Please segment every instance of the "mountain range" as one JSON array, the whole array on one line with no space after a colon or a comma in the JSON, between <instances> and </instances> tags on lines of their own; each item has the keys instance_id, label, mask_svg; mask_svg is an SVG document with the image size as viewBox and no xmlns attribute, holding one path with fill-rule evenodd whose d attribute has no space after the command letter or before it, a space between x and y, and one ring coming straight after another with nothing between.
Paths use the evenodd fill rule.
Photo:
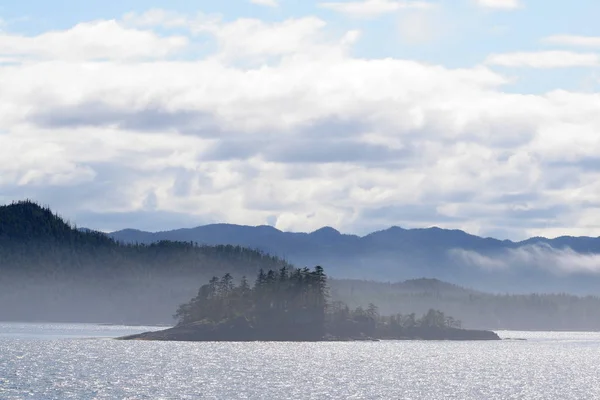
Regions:
<instances>
[{"instance_id":1,"label":"mountain range","mask_svg":"<svg viewBox=\"0 0 600 400\"><path fill-rule=\"evenodd\" d=\"M552 239L537 237L518 242L479 237L460 230L448 230L435 227L424 229L404 229L396 226L364 236L343 234L330 227L325 227L310 233L283 232L271 226L244 226L228 224L213 224L189 229L181 229L153 233L131 229L108 233L115 240L126 243L152 243L163 240L181 241L205 244L229 244L262 250L297 265L308 266L320 264L326 267L332 276L342 278L394 281L424 277L442 279L449 282L494 292L568 292L584 294L600 294L600 238L586 237L560 237Z\"/></svg>"},{"instance_id":2,"label":"mountain range","mask_svg":"<svg viewBox=\"0 0 600 400\"><path fill-rule=\"evenodd\" d=\"M74 227L48 209L27 201L0 207L0 320L70 322L138 323L142 324L171 323L173 310L196 294L201 283L216 275L232 274L235 279L256 274L259 269L293 268L292 264L265 252L285 254L287 259L303 260L309 266L324 265L329 276L331 301L342 301L353 307L366 307L372 302L385 314L422 314L431 308L438 309L463 321L465 327L485 329L551 329L600 330L600 297L559 294L514 294L519 284L524 291L536 285L548 292L593 291L599 282L594 273L595 253L584 253L576 246L541 241L514 243L478 238L459 231L447 231L439 229L407 230L396 228L363 237L341 234L330 228L307 234L281 232L269 227L242 227L231 225L217 225L157 234L129 231L109 234ZM562 260L560 270L541 265L502 268L499 263L501 256L534 263L544 258ZM510 294L483 292L481 287L493 287L497 293L504 286ZM486 269L472 264L482 261L493 264ZM445 258L453 262L435 264L435 260ZM450 284L434 277L446 275ZM568 273L567 264L577 268ZM354 275L365 280L346 279ZM560 289L551 290L553 284Z\"/></svg>"}]
</instances>

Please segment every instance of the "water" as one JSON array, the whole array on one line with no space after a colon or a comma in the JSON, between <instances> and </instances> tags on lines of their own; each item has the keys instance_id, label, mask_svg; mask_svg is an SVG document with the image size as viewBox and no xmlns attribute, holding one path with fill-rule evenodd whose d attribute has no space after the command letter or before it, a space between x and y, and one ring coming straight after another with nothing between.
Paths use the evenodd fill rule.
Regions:
<instances>
[{"instance_id":1,"label":"water","mask_svg":"<svg viewBox=\"0 0 600 400\"><path fill-rule=\"evenodd\" d=\"M600 333L544 333L500 332L503 337L524 338L528 341L476 342L417 342L275 343L193 343L116 341L109 338L152 329L148 327L103 326L83 324L28 324L0 323L0 399L297 399L600 399Z\"/></svg>"}]
</instances>

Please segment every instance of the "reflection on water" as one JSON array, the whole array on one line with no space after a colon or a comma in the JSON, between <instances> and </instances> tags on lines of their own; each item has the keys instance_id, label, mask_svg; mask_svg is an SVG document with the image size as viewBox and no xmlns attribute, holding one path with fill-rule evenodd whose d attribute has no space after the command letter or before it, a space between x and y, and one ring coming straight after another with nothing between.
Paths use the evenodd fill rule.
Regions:
<instances>
[{"instance_id":1,"label":"reflection on water","mask_svg":"<svg viewBox=\"0 0 600 400\"><path fill-rule=\"evenodd\" d=\"M58 339L93 338L111 338L133 334L145 331L164 329L165 328L150 326L124 326L104 324L76 324L54 323L38 323L0 322L0 339L4 338L25 339L47 339L45 340Z\"/></svg>"},{"instance_id":2,"label":"reflection on water","mask_svg":"<svg viewBox=\"0 0 600 400\"><path fill-rule=\"evenodd\" d=\"M499 332L502 337L528 339L491 342L430 342L412 341L321 343L192 343L121 341L105 339L160 328L87 325L83 324L34 324L0 323L0 399L234 399L536 399L600 399L600 365L597 361L600 350L600 333Z\"/></svg>"}]
</instances>

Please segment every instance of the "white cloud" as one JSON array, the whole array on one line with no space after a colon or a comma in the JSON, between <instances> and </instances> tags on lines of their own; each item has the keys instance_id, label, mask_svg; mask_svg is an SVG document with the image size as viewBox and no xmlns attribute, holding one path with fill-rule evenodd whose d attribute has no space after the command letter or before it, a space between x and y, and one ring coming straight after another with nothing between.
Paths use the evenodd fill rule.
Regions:
<instances>
[{"instance_id":1,"label":"white cloud","mask_svg":"<svg viewBox=\"0 0 600 400\"><path fill-rule=\"evenodd\" d=\"M277 0L250 0L251 3L258 5L270 7L277 7L279 4Z\"/></svg>"},{"instance_id":2,"label":"white cloud","mask_svg":"<svg viewBox=\"0 0 600 400\"><path fill-rule=\"evenodd\" d=\"M600 255L596 254L585 254L576 252L570 248L554 248L548 244L540 243L506 250L496 255L484 255L477 252L460 249L451 250L450 254L459 260L473 266L489 270L509 270L515 268L532 267L545 270L557 274L566 274L583 273L600 274Z\"/></svg>"},{"instance_id":3,"label":"white cloud","mask_svg":"<svg viewBox=\"0 0 600 400\"><path fill-rule=\"evenodd\" d=\"M52 59L75 60L112 59L126 60L145 58L161 58L183 49L188 43L187 38L180 36L161 37L152 32L128 29L113 20L77 24L70 30L44 33L37 36L21 36L5 33L0 35L0 56L14 57L24 59Z\"/></svg>"},{"instance_id":4,"label":"white cloud","mask_svg":"<svg viewBox=\"0 0 600 400\"><path fill-rule=\"evenodd\" d=\"M151 9L141 14L133 12L128 13L123 16L123 22L129 25L140 27L152 27L159 26L172 27L187 27L190 22L190 18L186 15L171 11L160 9Z\"/></svg>"},{"instance_id":5,"label":"white cloud","mask_svg":"<svg viewBox=\"0 0 600 400\"><path fill-rule=\"evenodd\" d=\"M330 41L321 33L326 24L324 20L313 17L296 19L290 19L277 23L268 23L255 19L240 19L230 23L222 23L207 29L215 38L219 47L219 57L230 59L235 59L276 56L296 54L314 54L324 57L336 56L339 51L343 51L343 46L338 46ZM346 39L342 38L337 42L349 44Z\"/></svg>"},{"instance_id":6,"label":"white cloud","mask_svg":"<svg viewBox=\"0 0 600 400\"><path fill-rule=\"evenodd\" d=\"M511 53L493 54L487 57L486 64L508 67L548 68L594 67L600 65L600 55L592 53L579 53L564 51L541 51L537 52L517 52Z\"/></svg>"},{"instance_id":7,"label":"white cloud","mask_svg":"<svg viewBox=\"0 0 600 400\"><path fill-rule=\"evenodd\" d=\"M314 17L292 18L279 22L269 23L253 18L240 18L231 22L224 22L220 16L200 14L190 17L181 14L159 9L154 9L141 14L131 13L124 16L124 24L140 27L153 27L158 26L170 28L181 27L188 29L195 35L210 35L215 41L219 49L218 53L212 55L213 59L234 60L246 59L250 61L267 62L269 57L277 57L290 54L303 55L309 54L324 57L336 57L355 42L361 34L357 31L348 31L340 38L332 38L322 32L327 24L324 20Z\"/></svg>"},{"instance_id":8,"label":"white cloud","mask_svg":"<svg viewBox=\"0 0 600 400\"><path fill-rule=\"evenodd\" d=\"M485 8L503 10L512 10L517 9L522 7L520 0L474 0L478 5Z\"/></svg>"},{"instance_id":9,"label":"white cloud","mask_svg":"<svg viewBox=\"0 0 600 400\"><path fill-rule=\"evenodd\" d=\"M302 18L270 23L249 19L228 21L156 11L152 14L130 16L124 26L110 21L115 42L127 42L131 31L162 40L158 33L123 26L193 27L216 42L215 51L201 59L140 60L123 55L97 62L103 30L95 31L94 39L74 46L84 57L74 57L64 49L71 30L52 33L61 40L44 42L46 58L39 56L26 63L0 65L0 200L31 197L51 205L61 205L63 214L82 212L135 212L143 210L151 193L157 212L190 214L190 221L207 220L257 225L276 220L278 228L307 231L327 224L349 232L363 232L397 224L407 226L437 225L472 230L492 226L520 233L536 228L543 232L577 223L589 233L600 233L599 225L582 225L584 203L598 202L600 175L592 162L600 151L600 94L557 91L532 96L504 92L507 78L485 66L458 69L401 59L356 58L349 50L360 34L355 31L333 33L322 19ZM22 37L6 35L4 45L15 49ZM129 49L138 56L150 53L151 46ZM582 209L553 210L564 204Z\"/></svg>"},{"instance_id":10,"label":"white cloud","mask_svg":"<svg viewBox=\"0 0 600 400\"><path fill-rule=\"evenodd\" d=\"M543 41L548 44L559 45L564 45L568 46L579 47L600 48L600 37L590 36L564 35L555 35L544 38Z\"/></svg>"},{"instance_id":11,"label":"white cloud","mask_svg":"<svg viewBox=\"0 0 600 400\"><path fill-rule=\"evenodd\" d=\"M397 23L397 27L401 42L418 45L430 42L438 38L448 35L451 31L447 17L434 10L421 9L423 10L411 10L400 14Z\"/></svg>"},{"instance_id":12,"label":"white cloud","mask_svg":"<svg viewBox=\"0 0 600 400\"><path fill-rule=\"evenodd\" d=\"M214 32L222 23L222 16L218 14L206 14L199 12L193 15L184 14L164 9L154 8L142 13L131 12L123 15L121 23L127 26L142 28L153 28L158 27L170 29L179 28L186 29L195 35L199 35L207 33Z\"/></svg>"},{"instance_id":13,"label":"white cloud","mask_svg":"<svg viewBox=\"0 0 600 400\"><path fill-rule=\"evenodd\" d=\"M319 3L319 7L329 9L352 17L361 18L367 18L376 17L384 14L391 13L401 10L412 9L430 9L434 7L433 3L421 1L386 0L366 0L362 1L332 2Z\"/></svg>"}]
</instances>

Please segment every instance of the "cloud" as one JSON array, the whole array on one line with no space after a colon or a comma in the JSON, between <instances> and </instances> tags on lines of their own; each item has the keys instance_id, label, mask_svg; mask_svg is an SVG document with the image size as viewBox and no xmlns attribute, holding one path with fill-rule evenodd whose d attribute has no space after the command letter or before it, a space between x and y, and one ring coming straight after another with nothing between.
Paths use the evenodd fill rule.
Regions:
<instances>
[{"instance_id":1,"label":"cloud","mask_svg":"<svg viewBox=\"0 0 600 400\"><path fill-rule=\"evenodd\" d=\"M588 36L566 35L555 35L544 38L543 41L544 43L556 45L563 45L577 47L600 48L600 37Z\"/></svg>"},{"instance_id":2,"label":"cloud","mask_svg":"<svg viewBox=\"0 0 600 400\"><path fill-rule=\"evenodd\" d=\"M128 49L133 56L103 47L103 29L89 30L89 41L71 39L77 54L70 54L62 38L73 38L72 29L50 32L61 40L44 42L43 52L36 47L28 61L0 65L0 202L29 197L58 208L66 217L82 216L76 223L94 228L103 213L110 217L110 229L124 228L138 219L118 219L115 215L147 217L145 226L160 229L180 222L183 213L192 221L217 221L256 225L274 221L279 229L309 231L328 225L357 234L394 225L417 227L434 224L478 233L494 228L518 235L549 232L600 233L596 219L600 177L600 171L590 167L590 158L600 154L600 94L558 91L526 95L506 91L509 78L483 64L457 69L400 58L357 57L352 54L359 32L339 30L320 18L308 17L269 22L246 18L234 20L156 10L115 21L99 21L77 25L109 26L115 37L107 42L137 43L138 32L147 41ZM168 29L186 32L187 50L202 47L202 52L177 54L177 46L150 59L153 46L160 49ZM22 36L6 34L4 46L18 49Z\"/></svg>"},{"instance_id":3,"label":"cloud","mask_svg":"<svg viewBox=\"0 0 600 400\"><path fill-rule=\"evenodd\" d=\"M439 10L417 9L401 13L398 17L397 24L397 29L401 41L413 45L420 45L431 42L436 39L444 37L452 32L447 17L441 14Z\"/></svg>"},{"instance_id":4,"label":"cloud","mask_svg":"<svg viewBox=\"0 0 600 400\"><path fill-rule=\"evenodd\" d=\"M154 8L141 13L135 12L126 13L122 18L120 22L124 25L129 27L144 28L154 28L158 27L168 29L186 29L194 35L202 35L208 33L215 32L222 23L223 16L219 14L207 14L200 12L193 14L186 14L174 11L157 8Z\"/></svg>"},{"instance_id":5,"label":"cloud","mask_svg":"<svg viewBox=\"0 0 600 400\"><path fill-rule=\"evenodd\" d=\"M564 51L542 51L538 52L516 52L512 53L492 54L486 58L485 63L489 65L495 65L507 67L547 68L594 67L600 65L600 55L592 53L579 53Z\"/></svg>"},{"instance_id":6,"label":"cloud","mask_svg":"<svg viewBox=\"0 0 600 400\"><path fill-rule=\"evenodd\" d=\"M433 3L422 1L383 0L365 0L363 1L335 2L326 2L318 3L319 7L338 12L354 18L371 18L401 10L416 9L430 9L434 7Z\"/></svg>"},{"instance_id":7,"label":"cloud","mask_svg":"<svg viewBox=\"0 0 600 400\"><path fill-rule=\"evenodd\" d=\"M290 19L276 23L268 23L255 19L240 19L236 21L215 26L209 31L214 35L219 47L219 57L231 60L236 59L264 60L264 57L269 57L296 54L304 54L322 57L337 56L340 51L344 51L345 45L352 44L352 40L348 41L347 37L339 38L339 45L332 43L328 43L322 35L322 31L326 25L325 21L314 17L304 17L306 18Z\"/></svg>"},{"instance_id":8,"label":"cloud","mask_svg":"<svg viewBox=\"0 0 600 400\"><path fill-rule=\"evenodd\" d=\"M124 15L122 19L125 24L137 27L152 27L161 26L170 28L179 27L187 27L193 19L186 15L177 12L155 8L142 13L130 12ZM195 18L201 17L201 14Z\"/></svg>"},{"instance_id":9,"label":"cloud","mask_svg":"<svg viewBox=\"0 0 600 400\"><path fill-rule=\"evenodd\" d=\"M212 55L212 59L223 61L242 60L253 65L265 63L275 60L279 60L280 56L293 54L323 57L337 57L343 53L359 39L361 33L355 30L350 30L340 37L334 39L323 32L327 24L324 20L314 17L291 18L278 22L269 23L255 18L240 18L230 22L225 22L221 16L200 14L189 16L161 9L153 9L140 14L136 13L126 14L123 19L126 25L136 27L186 28L195 36L211 37L219 51Z\"/></svg>"},{"instance_id":10,"label":"cloud","mask_svg":"<svg viewBox=\"0 0 600 400\"><path fill-rule=\"evenodd\" d=\"M162 104L145 104L139 105L131 104L129 108L115 106L103 101L97 101L89 103L69 104L51 106L30 115L30 121L38 126L45 128L63 128L100 127L116 127L120 129L150 132L161 132L172 130L185 134L192 134L201 136L212 137L221 133L219 128L210 116L199 110L179 110L171 111Z\"/></svg>"},{"instance_id":11,"label":"cloud","mask_svg":"<svg viewBox=\"0 0 600 400\"><path fill-rule=\"evenodd\" d=\"M152 32L125 28L114 20L81 23L68 30L43 33L37 36L23 36L0 33L0 56L14 57L21 60L44 59L57 59L74 61L81 60L96 60L100 59L129 60L144 58L154 59L161 58L180 51L187 46L187 38L180 36L161 37Z\"/></svg>"},{"instance_id":12,"label":"cloud","mask_svg":"<svg viewBox=\"0 0 600 400\"><path fill-rule=\"evenodd\" d=\"M279 4L277 0L250 0L251 3L258 5L269 7L277 7Z\"/></svg>"},{"instance_id":13,"label":"cloud","mask_svg":"<svg viewBox=\"0 0 600 400\"><path fill-rule=\"evenodd\" d=\"M478 6L486 8L501 10L514 10L522 7L520 0L474 0Z\"/></svg>"},{"instance_id":14,"label":"cloud","mask_svg":"<svg viewBox=\"0 0 600 400\"><path fill-rule=\"evenodd\" d=\"M528 266L548 271L558 275L581 274L600 274L600 254L588 254L578 253L568 247L559 249L546 244L538 244L522 246L514 249L508 249L501 253L494 255L486 255L473 251L469 251L462 249L454 249L450 251L450 255L459 261L469 265L489 270L508 270Z\"/></svg>"}]
</instances>

